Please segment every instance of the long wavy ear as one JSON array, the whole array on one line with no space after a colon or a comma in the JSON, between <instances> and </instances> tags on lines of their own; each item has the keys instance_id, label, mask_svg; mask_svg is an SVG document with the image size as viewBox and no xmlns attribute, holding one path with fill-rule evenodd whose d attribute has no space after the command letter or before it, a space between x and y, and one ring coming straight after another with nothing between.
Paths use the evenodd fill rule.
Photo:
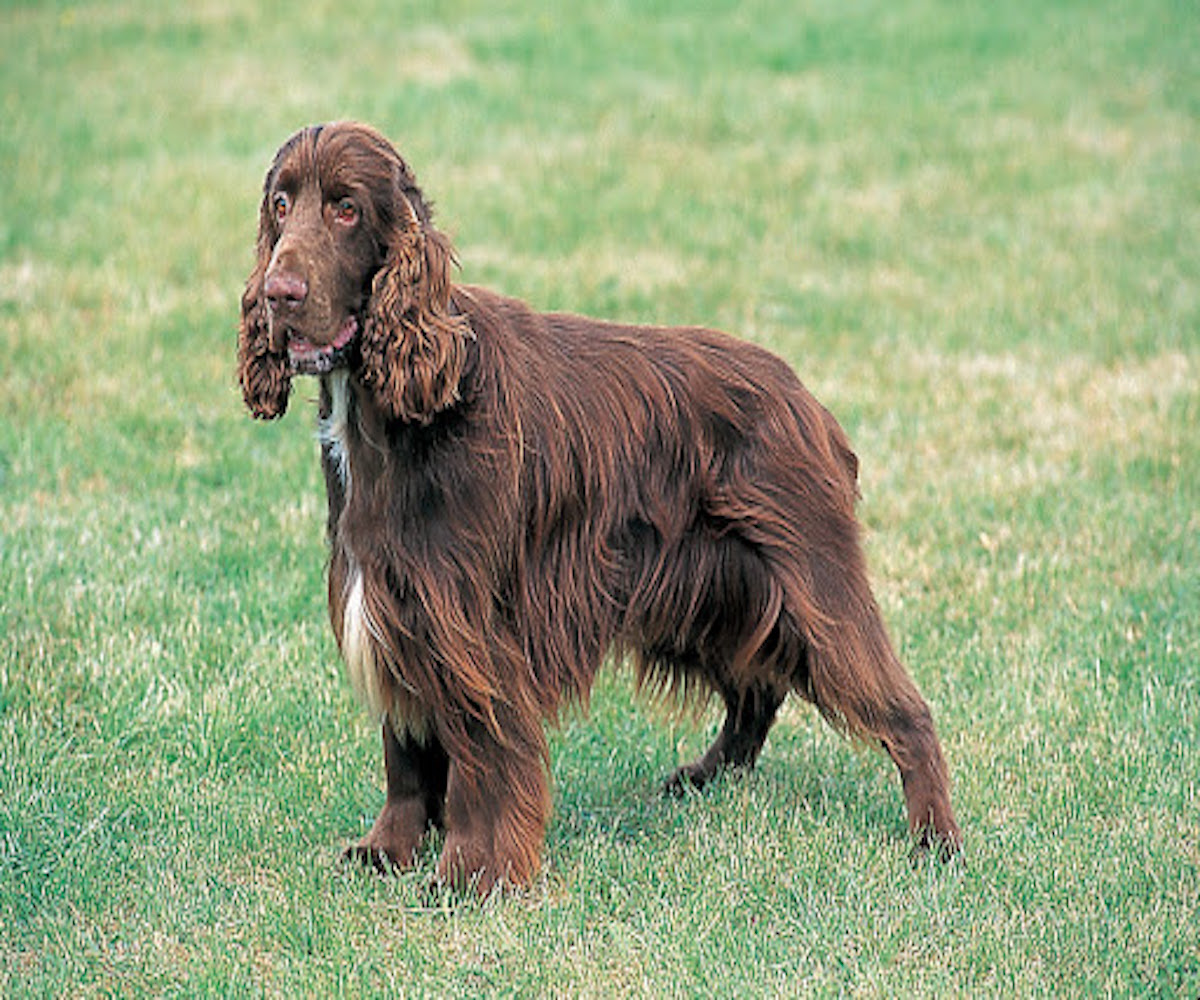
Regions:
<instances>
[{"instance_id":1,"label":"long wavy ear","mask_svg":"<svg viewBox=\"0 0 1200 1000\"><path fill-rule=\"evenodd\" d=\"M286 413L291 386L291 369L285 344L271 344L266 306L263 295L263 283L272 252L267 202L265 194L260 213L256 264L247 280L241 303L241 318L238 341L238 376L245 403L255 417L261 419L274 419Z\"/></svg>"},{"instance_id":2,"label":"long wavy ear","mask_svg":"<svg viewBox=\"0 0 1200 1000\"><path fill-rule=\"evenodd\" d=\"M408 198L398 192L399 221L389 243L385 263L374 278L360 345L363 383L372 390L381 409L391 418L424 424L457 402L471 331L465 317L453 315L450 308L452 250L448 239L433 227L422 222Z\"/></svg>"}]
</instances>

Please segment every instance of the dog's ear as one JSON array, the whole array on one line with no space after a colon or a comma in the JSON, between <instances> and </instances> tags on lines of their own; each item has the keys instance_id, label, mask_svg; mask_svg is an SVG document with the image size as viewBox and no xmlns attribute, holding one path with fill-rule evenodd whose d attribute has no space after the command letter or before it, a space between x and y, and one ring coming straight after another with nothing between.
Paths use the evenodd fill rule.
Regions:
<instances>
[{"instance_id":1,"label":"dog's ear","mask_svg":"<svg viewBox=\"0 0 1200 1000\"><path fill-rule=\"evenodd\" d=\"M440 412L457 403L471 330L465 317L452 314L450 271L455 259L448 239L420 217L409 197L397 190L397 225L389 236L384 266L375 275L360 345L363 383L374 392L378 404L390 418L427 424Z\"/></svg>"},{"instance_id":2,"label":"dog's ear","mask_svg":"<svg viewBox=\"0 0 1200 1000\"><path fill-rule=\"evenodd\" d=\"M246 283L241 302L241 318L238 341L238 376L245 403L255 417L262 419L274 419L286 413L291 386L291 369L285 344L273 344L271 340L263 285L272 250L272 235L267 194L265 192L260 212L256 263Z\"/></svg>"}]
</instances>

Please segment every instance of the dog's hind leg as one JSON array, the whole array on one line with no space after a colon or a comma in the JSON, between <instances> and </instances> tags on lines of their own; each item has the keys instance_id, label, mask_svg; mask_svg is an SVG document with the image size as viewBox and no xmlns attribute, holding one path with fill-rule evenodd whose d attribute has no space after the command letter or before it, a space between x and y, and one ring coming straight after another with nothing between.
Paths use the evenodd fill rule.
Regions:
<instances>
[{"instance_id":1,"label":"dog's hind leg","mask_svg":"<svg viewBox=\"0 0 1200 1000\"><path fill-rule=\"evenodd\" d=\"M784 697L767 686L754 685L743 691L721 690L727 713L720 732L706 752L694 761L679 768L665 781L665 790L671 794L679 794L690 788L700 789L724 769L747 770L754 766Z\"/></svg>"},{"instance_id":2,"label":"dog's hind leg","mask_svg":"<svg viewBox=\"0 0 1200 1000\"><path fill-rule=\"evenodd\" d=\"M821 572L819 564L815 576L822 583L813 593L818 615L808 623L806 668L796 687L839 729L882 744L900 771L910 827L919 853L931 850L943 855L955 854L963 840L951 809L948 772L929 707L894 652L877 606L856 561L847 561L847 572Z\"/></svg>"}]
</instances>

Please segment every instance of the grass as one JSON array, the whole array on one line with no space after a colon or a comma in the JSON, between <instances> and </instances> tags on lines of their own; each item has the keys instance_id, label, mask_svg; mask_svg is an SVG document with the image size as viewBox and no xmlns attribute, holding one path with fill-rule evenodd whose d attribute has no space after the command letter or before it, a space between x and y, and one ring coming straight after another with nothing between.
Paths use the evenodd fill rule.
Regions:
<instances>
[{"instance_id":1,"label":"grass","mask_svg":"<svg viewBox=\"0 0 1200 1000\"><path fill-rule=\"evenodd\" d=\"M271 7L131 1L0 5L0 402L0 993L7 995L1197 995L1200 978L1200 72L1195 5L1174 0L977 4L855 2L616 3L554 13L522 1ZM968 843L965 865L909 868L898 783L882 758L842 743L799 705L786 708L755 775L678 803L655 795L657 780L706 741L717 719L683 720L637 705L627 678L612 674L554 736L555 811L538 884L515 899L421 902L430 868L386 882L339 868L337 851L365 828L383 798L377 739L348 693L324 619L321 488L309 415L262 427L244 417L232 373L237 299L251 261L257 192L271 152L298 125L337 116L370 120L394 138L414 166L460 251L464 276L551 307L635 320L706 323L736 331L781 352L848 427L860 456L876 590L907 663L937 711Z\"/></svg>"}]
</instances>

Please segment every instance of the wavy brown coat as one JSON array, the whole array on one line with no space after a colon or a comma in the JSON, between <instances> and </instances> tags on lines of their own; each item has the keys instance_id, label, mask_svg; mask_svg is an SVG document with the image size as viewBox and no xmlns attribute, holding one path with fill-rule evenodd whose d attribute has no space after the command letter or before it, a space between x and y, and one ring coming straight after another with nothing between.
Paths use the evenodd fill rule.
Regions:
<instances>
[{"instance_id":1,"label":"wavy brown coat","mask_svg":"<svg viewBox=\"0 0 1200 1000\"><path fill-rule=\"evenodd\" d=\"M331 622L356 686L383 722L388 798L371 832L349 854L380 867L409 864L429 828L445 829L438 877L486 891L500 880L526 884L535 873L550 809L544 723L568 703L583 701L605 656L627 657L650 687L714 694L727 711L714 745L668 780L669 787L701 786L723 768L753 766L784 696L795 691L841 730L884 746L899 769L917 847L954 851L961 839L951 811L947 773L929 710L893 651L868 582L855 514L857 461L840 427L779 357L708 329L636 327L535 311L518 301L451 281L452 254L406 164L384 138L364 125L342 124L304 129L281 148L264 184L256 266L243 296L238 370L248 408L263 419L283 414L294 372L317 371L329 516Z\"/></svg>"}]
</instances>

